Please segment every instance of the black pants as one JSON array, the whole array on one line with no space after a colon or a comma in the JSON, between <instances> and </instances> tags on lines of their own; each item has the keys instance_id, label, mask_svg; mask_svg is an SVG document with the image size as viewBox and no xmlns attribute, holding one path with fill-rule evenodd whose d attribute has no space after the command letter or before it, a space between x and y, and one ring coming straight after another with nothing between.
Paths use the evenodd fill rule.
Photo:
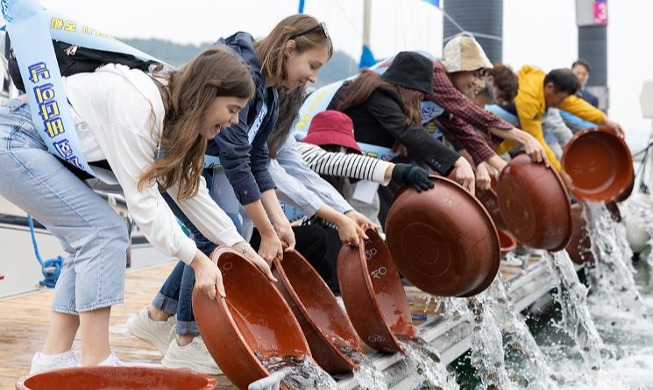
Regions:
<instances>
[{"instance_id":1,"label":"black pants","mask_svg":"<svg viewBox=\"0 0 653 390\"><path fill-rule=\"evenodd\" d=\"M296 244L295 248L301 255L305 257L312 266L327 283L335 274L335 269L325 257L327 250L327 234L322 226L313 224L314 225L294 226L293 230L295 234ZM250 243L254 249L258 251L261 241L261 237L257 229L254 229Z\"/></svg>"}]
</instances>

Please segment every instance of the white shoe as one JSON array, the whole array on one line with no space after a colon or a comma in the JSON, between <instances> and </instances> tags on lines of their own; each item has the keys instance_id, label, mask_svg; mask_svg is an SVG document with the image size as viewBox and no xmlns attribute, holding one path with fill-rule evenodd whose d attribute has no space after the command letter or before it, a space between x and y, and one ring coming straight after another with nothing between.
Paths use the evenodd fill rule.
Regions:
<instances>
[{"instance_id":1,"label":"white shoe","mask_svg":"<svg viewBox=\"0 0 653 390\"><path fill-rule=\"evenodd\" d=\"M175 336L174 330L176 323L175 316L171 316L165 321L158 321L152 320L149 316L147 306L135 314L130 317L126 324L127 328L132 335L152 345L156 348L163 354L165 354L171 341Z\"/></svg>"},{"instance_id":2,"label":"white shoe","mask_svg":"<svg viewBox=\"0 0 653 390\"><path fill-rule=\"evenodd\" d=\"M127 367L132 366L118 359L114 352L111 352L108 358L98 364L97 366L102 366L123 367Z\"/></svg>"},{"instance_id":3,"label":"white shoe","mask_svg":"<svg viewBox=\"0 0 653 390\"><path fill-rule=\"evenodd\" d=\"M34 356L31 363L30 375L32 375L51 370L78 366L79 362L75 356L72 350L66 352L50 355L46 355L38 351Z\"/></svg>"},{"instance_id":4,"label":"white shoe","mask_svg":"<svg viewBox=\"0 0 653 390\"><path fill-rule=\"evenodd\" d=\"M209 375L221 375L222 372L213 359L200 336L196 336L191 343L185 346L179 346L175 339L171 342L165 355L161 362L164 367L173 368L189 369L201 373Z\"/></svg>"}]
</instances>

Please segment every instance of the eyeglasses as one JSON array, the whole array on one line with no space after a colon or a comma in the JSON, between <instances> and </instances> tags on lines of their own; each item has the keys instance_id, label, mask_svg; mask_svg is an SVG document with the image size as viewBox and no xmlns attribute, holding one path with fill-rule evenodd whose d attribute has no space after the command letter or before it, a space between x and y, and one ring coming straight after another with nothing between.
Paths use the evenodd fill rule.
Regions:
<instances>
[{"instance_id":1,"label":"eyeglasses","mask_svg":"<svg viewBox=\"0 0 653 390\"><path fill-rule=\"evenodd\" d=\"M320 22L317 26L311 28L300 32L296 34L291 35L288 39L296 39L297 37L305 35L313 32L316 31L321 28L327 40L331 40L325 23L324 22Z\"/></svg>"}]
</instances>

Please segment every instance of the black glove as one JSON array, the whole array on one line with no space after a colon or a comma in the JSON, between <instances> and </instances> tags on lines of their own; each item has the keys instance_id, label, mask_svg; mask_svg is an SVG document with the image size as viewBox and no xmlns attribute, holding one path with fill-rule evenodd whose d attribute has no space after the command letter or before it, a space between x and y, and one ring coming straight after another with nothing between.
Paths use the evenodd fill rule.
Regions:
<instances>
[{"instance_id":1,"label":"black glove","mask_svg":"<svg viewBox=\"0 0 653 390\"><path fill-rule=\"evenodd\" d=\"M434 184L429 179L428 173L422 168L412 165L399 163L395 165L392 174L392 179L398 183L410 186L419 192L433 188L434 188Z\"/></svg>"}]
</instances>

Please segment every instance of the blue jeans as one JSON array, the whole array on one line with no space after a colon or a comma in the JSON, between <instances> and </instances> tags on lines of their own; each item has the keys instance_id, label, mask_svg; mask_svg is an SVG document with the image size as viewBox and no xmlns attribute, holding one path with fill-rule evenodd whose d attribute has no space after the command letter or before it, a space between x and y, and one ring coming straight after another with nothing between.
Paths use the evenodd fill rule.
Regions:
<instances>
[{"instance_id":1,"label":"blue jeans","mask_svg":"<svg viewBox=\"0 0 653 390\"><path fill-rule=\"evenodd\" d=\"M15 98L0 108L0 195L30 214L50 231L60 242L67 254L54 293L52 309L60 313L73 314L107 307L124 301L124 279L126 264L126 252L129 242L126 223L106 202L65 167L61 161L47 151L46 146L32 122L28 105Z\"/></svg>"},{"instance_id":2,"label":"blue jeans","mask_svg":"<svg viewBox=\"0 0 653 390\"><path fill-rule=\"evenodd\" d=\"M180 335L184 335L191 334L197 336L200 334L194 319L192 305L192 292L195 282L193 268L180 261L175 267L164 283L159 292L154 299L152 304L156 308L169 314L177 314L177 321L176 332ZM168 194L164 194L164 198L177 218L187 227L199 250L208 256L218 246L204 237L185 215L174 201Z\"/></svg>"}]
</instances>

